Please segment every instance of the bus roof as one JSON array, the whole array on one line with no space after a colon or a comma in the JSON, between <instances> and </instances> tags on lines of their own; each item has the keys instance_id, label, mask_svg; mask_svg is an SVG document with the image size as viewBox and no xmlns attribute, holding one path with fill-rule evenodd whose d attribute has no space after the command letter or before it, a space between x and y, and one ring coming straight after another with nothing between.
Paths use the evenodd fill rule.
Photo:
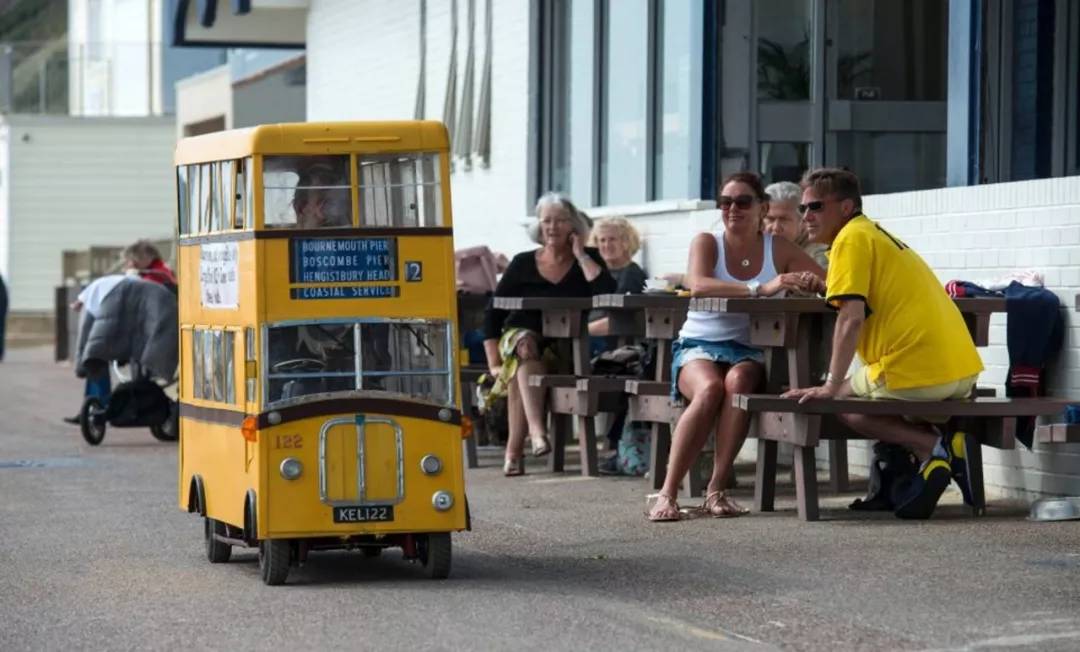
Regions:
<instances>
[{"instance_id":1,"label":"bus roof","mask_svg":"<svg viewBox=\"0 0 1080 652\"><path fill-rule=\"evenodd\" d=\"M364 122L316 122L272 124L210 133L181 139L176 146L174 161L178 165L240 158L255 154L283 155L369 153L408 151L445 151L449 148L447 132L443 123L436 121L368 121Z\"/></svg>"}]
</instances>

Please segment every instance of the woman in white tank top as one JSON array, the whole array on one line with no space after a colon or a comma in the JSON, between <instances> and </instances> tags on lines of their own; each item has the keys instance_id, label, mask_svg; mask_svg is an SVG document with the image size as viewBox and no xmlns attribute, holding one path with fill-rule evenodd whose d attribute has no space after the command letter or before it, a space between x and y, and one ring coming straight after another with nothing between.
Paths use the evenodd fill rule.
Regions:
<instances>
[{"instance_id":1,"label":"woman in white tank top","mask_svg":"<svg viewBox=\"0 0 1080 652\"><path fill-rule=\"evenodd\" d=\"M679 508L676 501L679 484L712 432L716 435L714 466L703 509L714 517L729 517L748 513L723 492L731 477L733 461L748 432L749 414L730 405L729 394L755 392L764 380L763 351L750 345L748 315L691 311L673 347L672 356L673 398L685 398L688 406L674 429L665 483L647 517L652 521L679 520ZM722 213L723 231L715 234L701 233L691 243L686 283L695 297L770 297L785 290L824 291L824 270L794 243L762 233L761 223L769 205L761 181L754 173L742 172L730 176L722 186L718 204Z\"/></svg>"}]
</instances>

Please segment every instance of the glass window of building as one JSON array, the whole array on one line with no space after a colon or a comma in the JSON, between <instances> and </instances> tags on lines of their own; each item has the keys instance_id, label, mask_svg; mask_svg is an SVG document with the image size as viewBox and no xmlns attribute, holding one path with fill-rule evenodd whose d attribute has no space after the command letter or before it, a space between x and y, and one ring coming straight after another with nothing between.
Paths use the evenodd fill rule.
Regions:
<instances>
[{"instance_id":1,"label":"glass window of building","mask_svg":"<svg viewBox=\"0 0 1080 652\"><path fill-rule=\"evenodd\" d=\"M805 101L811 99L811 33L812 0L758 0L754 5L757 29L757 91L759 100L792 101Z\"/></svg>"},{"instance_id":2,"label":"glass window of building","mask_svg":"<svg viewBox=\"0 0 1080 652\"><path fill-rule=\"evenodd\" d=\"M694 151L691 147L692 102L697 95L693 90L700 82L693 74L697 69L693 64L695 54L692 50L695 10L692 2L664 2L660 13L659 46L660 63L657 67L660 102L656 138L656 178L655 199L686 198L690 196L690 181Z\"/></svg>"},{"instance_id":3,"label":"glass window of building","mask_svg":"<svg viewBox=\"0 0 1080 652\"><path fill-rule=\"evenodd\" d=\"M647 168L648 47L642 45L649 43L649 0L620 0L608 4L608 19L605 31L604 55L605 69L603 131L601 158L601 203L609 205L636 204L647 200L646 174Z\"/></svg>"},{"instance_id":4,"label":"glass window of building","mask_svg":"<svg viewBox=\"0 0 1080 652\"><path fill-rule=\"evenodd\" d=\"M835 77L837 98L850 100L925 101L942 101L946 99L947 75L948 3L936 0L836 0L832 3L836 24L830 30L836 50L835 67L831 72Z\"/></svg>"},{"instance_id":5,"label":"glass window of building","mask_svg":"<svg viewBox=\"0 0 1080 652\"><path fill-rule=\"evenodd\" d=\"M944 133L862 132L842 132L837 139L836 164L847 167L859 174L863 194L878 194L945 187L946 183L946 161L945 156L946 138Z\"/></svg>"}]
</instances>

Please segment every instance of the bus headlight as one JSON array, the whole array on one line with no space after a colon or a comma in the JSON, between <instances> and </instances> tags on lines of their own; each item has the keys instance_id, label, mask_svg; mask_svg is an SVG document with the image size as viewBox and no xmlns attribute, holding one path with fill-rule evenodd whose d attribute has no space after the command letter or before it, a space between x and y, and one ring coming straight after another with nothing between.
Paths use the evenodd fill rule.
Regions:
<instances>
[{"instance_id":1,"label":"bus headlight","mask_svg":"<svg viewBox=\"0 0 1080 652\"><path fill-rule=\"evenodd\" d=\"M442 462L437 456L429 454L423 457L420 462L420 465L423 472L428 475L437 475L442 469Z\"/></svg>"},{"instance_id":2,"label":"bus headlight","mask_svg":"<svg viewBox=\"0 0 1080 652\"><path fill-rule=\"evenodd\" d=\"M295 480L302 474L303 466L301 462L297 459L292 457L288 457L281 462L279 469L281 476L287 480Z\"/></svg>"},{"instance_id":3,"label":"bus headlight","mask_svg":"<svg viewBox=\"0 0 1080 652\"><path fill-rule=\"evenodd\" d=\"M444 491L437 491L432 498L433 507L438 511L447 511L453 506L454 502L453 496L450 492Z\"/></svg>"}]
</instances>

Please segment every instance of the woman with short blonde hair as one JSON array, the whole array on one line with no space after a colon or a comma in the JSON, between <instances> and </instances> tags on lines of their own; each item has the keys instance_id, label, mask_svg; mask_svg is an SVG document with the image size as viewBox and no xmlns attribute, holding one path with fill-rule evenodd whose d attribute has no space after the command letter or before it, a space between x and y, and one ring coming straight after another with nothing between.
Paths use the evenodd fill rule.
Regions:
<instances>
[{"instance_id":1,"label":"woman with short blonde hair","mask_svg":"<svg viewBox=\"0 0 1080 652\"><path fill-rule=\"evenodd\" d=\"M632 260L632 256L640 249L640 235L631 222L621 215L596 220L588 243L597 248L609 271L616 281L615 294L635 294L643 292L647 276L644 270ZM595 336L604 336L609 334L610 328L607 312L603 311L593 311L589 325L589 334Z\"/></svg>"}]
</instances>

